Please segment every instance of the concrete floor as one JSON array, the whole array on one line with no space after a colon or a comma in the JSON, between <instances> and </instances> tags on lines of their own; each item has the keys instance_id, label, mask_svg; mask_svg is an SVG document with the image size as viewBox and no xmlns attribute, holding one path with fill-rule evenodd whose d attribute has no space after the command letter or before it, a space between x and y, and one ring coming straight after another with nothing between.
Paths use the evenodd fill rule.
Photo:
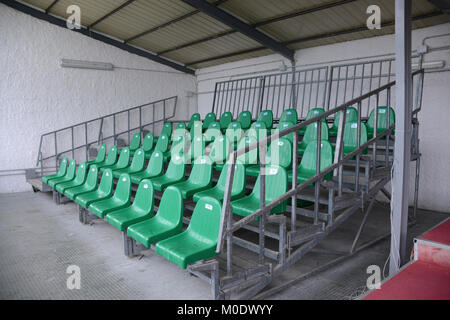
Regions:
<instances>
[{"instance_id":1,"label":"concrete floor","mask_svg":"<svg viewBox=\"0 0 450 320\"><path fill-rule=\"evenodd\" d=\"M147 255L141 259L136 258L130 259L123 255L121 232L102 221L97 221L92 225L81 225L78 221L76 206L72 203L56 206L52 200L51 194L35 193L0 194L0 299L192 299L210 299L210 288L207 283L193 276L154 253ZM381 241L358 253L354 256L326 270L301 281L293 282L283 291L263 296L270 299L352 299L363 291L368 276L365 271L368 266L373 264L383 266L389 254L389 239ZM412 246L412 238L446 218L449 214L442 214L419 211L416 225L410 228L409 241ZM66 271L69 265L78 265L81 271L81 290L68 290L66 284L69 275Z\"/></svg>"}]
</instances>

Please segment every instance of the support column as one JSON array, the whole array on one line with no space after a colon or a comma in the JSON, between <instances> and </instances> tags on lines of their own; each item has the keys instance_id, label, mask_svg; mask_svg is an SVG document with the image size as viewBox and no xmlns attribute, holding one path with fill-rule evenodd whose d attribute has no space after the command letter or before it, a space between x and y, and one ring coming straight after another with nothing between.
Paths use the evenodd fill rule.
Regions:
<instances>
[{"instance_id":1,"label":"support column","mask_svg":"<svg viewBox=\"0 0 450 320\"><path fill-rule=\"evenodd\" d=\"M411 9L412 5L411 0L395 0L395 33L396 73L396 116L395 139L394 164L394 171L392 183L392 197L393 207L391 227L390 275L397 273L401 265L405 263L406 253L406 243L408 216L409 184L410 170L411 142L412 125L411 121L412 105L412 87L411 64Z\"/></svg>"}]
</instances>

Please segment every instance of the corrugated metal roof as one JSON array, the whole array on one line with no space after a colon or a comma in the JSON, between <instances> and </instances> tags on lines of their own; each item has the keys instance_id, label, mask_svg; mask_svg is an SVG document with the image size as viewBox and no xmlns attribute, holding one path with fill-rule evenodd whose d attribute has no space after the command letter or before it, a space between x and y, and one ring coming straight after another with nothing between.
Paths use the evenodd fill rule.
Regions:
<instances>
[{"instance_id":1,"label":"corrugated metal roof","mask_svg":"<svg viewBox=\"0 0 450 320\"><path fill-rule=\"evenodd\" d=\"M133 1L121 0L59 0L52 7L49 13L62 17L67 17L66 9L71 4L79 5L81 9L81 23L86 27L97 21L91 29L128 42L133 45L160 54L165 57L196 68L210 66L274 53L255 41L179 0L137 0ZM234 0L207 0L228 12L290 48L297 49L394 33L394 28L391 24L395 16L395 2L391 0L254 0L250 1ZM413 16L422 16L413 22L413 28L420 28L450 21L450 16L442 14L433 16L426 16L435 13L440 13L438 9L426 0L414 0L413 5ZM364 28L367 19L366 8L373 3L381 7L382 22L388 24L380 30L368 30ZM26 0L25 2L45 10L52 4L54 0ZM122 8L98 23L99 19L120 7Z\"/></svg>"}]
</instances>

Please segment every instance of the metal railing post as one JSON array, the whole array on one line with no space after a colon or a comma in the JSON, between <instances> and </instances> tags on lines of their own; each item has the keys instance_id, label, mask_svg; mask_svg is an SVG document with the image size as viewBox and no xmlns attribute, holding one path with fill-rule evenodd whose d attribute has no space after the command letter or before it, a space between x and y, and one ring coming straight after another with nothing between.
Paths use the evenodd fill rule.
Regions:
<instances>
[{"instance_id":1,"label":"metal railing post","mask_svg":"<svg viewBox=\"0 0 450 320\"><path fill-rule=\"evenodd\" d=\"M265 162L266 158L266 146L261 144L259 148L260 148L259 152L260 156L260 209L264 209L265 205L266 177L266 166ZM265 227L267 212L261 216L259 223L259 264L264 264L265 240Z\"/></svg>"}]
</instances>

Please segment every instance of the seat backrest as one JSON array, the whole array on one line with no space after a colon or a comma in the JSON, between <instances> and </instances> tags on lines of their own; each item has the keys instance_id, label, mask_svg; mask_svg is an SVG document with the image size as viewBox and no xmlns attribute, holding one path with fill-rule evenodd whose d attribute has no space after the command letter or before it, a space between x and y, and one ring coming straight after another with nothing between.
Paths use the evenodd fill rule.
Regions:
<instances>
[{"instance_id":1,"label":"seat backrest","mask_svg":"<svg viewBox=\"0 0 450 320\"><path fill-rule=\"evenodd\" d=\"M322 108L313 108L309 110L307 114L306 120L308 120L312 118L316 117L324 113L326 111ZM324 117L322 121L325 121L325 119Z\"/></svg>"},{"instance_id":2,"label":"seat backrest","mask_svg":"<svg viewBox=\"0 0 450 320\"><path fill-rule=\"evenodd\" d=\"M257 121L253 123L247 133L248 136L252 136L256 138L257 140L258 141L263 139L267 137L267 128L265 124L266 123L261 121Z\"/></svg>"},{"instance_id":3,"label":"seat backrest","mask_svg":"<svg viewBox=\"0 0 450 320\"><path fill-rule=\"evenodd\" d=\"M221 129L227 129L229 125L233 120L233 116L231 112L226 112L222 114L220 118L220 125Z\"/></svg>"},{"instance_id":4,"label":"seat backrest","mask_svg":"<svg viewBox=\"0 0 450 320\"><path fill-rule=\"evenodd\" d=\"M253 149L247 152L238 156L237 160L241 162L245 165L256 164L258 160L258 148ZM257 139L253 136L247 136L243 138L242 138L238 144L237 149L237 150L248 147L249 146L257 142Z\"/></svg>"},{"instance_id":5,"label":"seat backrest","mask_svg":"<svg viewBox=\"0 0 450 320\"><path fill-rule=\"evenodd\" d=\"M358 123L356 122L348 122L345 124L343 141L344 143L344 155L346 155L356 149L357 149L357 141ZM367 128L366 126L362 121L361 124L360 146L366 143L368 139L367 134Z\"/></svg>"},{"instance_id":6,"label":"seat backrest","mask_svg":"<svg viewBox=\"0 0 450 320\"><path fill-rule=\"evenodd\" d=\"M195 206L190 223L186 231L188 233L193 237L200 241L205 243L212 244L217 243L217 239L220 225L220 219L222 208L221 203L217 200L213 198L209 197L202 197Z\"/></svg>"},{"instance_id":7,"label":"seat backrest","mask_svg":"<svg viewBox=\"0 0 450 320\"><path fill-rule=\"evenodd\" d=\"M349 107L346 109L346 113L345 122L353 122L357 121L358 117L358 112L356 108L352 107ZM342 112L343 111L340 111L335 114L334 122L333 123L333 127L338 128L340 116Z\"/></svg>"},{"instance_id":8,"label":"seat backrest","mask_svg":"<svg viewBox=\"0 0 450 320\"><path fill-rule=\"evenodd\" d=\"M142 150L143 148L144 152L147 152L153 149L154 143L154 135L151 133L147 133L145 137L144 138L142 145Z\"/></svg>"},{"instance_id":9,"label":"seat backrest","mask_svg":"<svg viewBox=\"0 0 450 320\"><path fill-rule=\"evenodd\" d=\"M176 155L171 157L168 167L165 174L166 177L172 180L177 180L183 178L185 175L185 162L183 158L178 155Z\"/></svg>"},{"instance_id":10,"label":"seat backrest","mask_svg":"<svg viewBox=\"0 0 450 320\"><path fill-rule=\"evenodd\" d=\"M177 124L176 129L186 129L186 127L187 127L185 122L181 122Z\"/></svg>"},{"instance_id":11,"label":"seat backrest","mask_svg":"<svg viewBox=\"0 0 450 320\"><path fill-rule=\"evenodd\" d=\"M160 136L165 135L167 137L171 137L172 133L172 123L165 123L163 126L162 130L160 134Z\"/></svg>"},{"instance_id":12,"label":"seat backrest","mask_svg":"<svg viewBox=\"0 0 450 320\"><path fill-rule=\"evenodd\" d=\"M151 214L153 217L154 195L154 191L153 186L150 180L145 179L140 182L136 194L132 205L133 209L137 209L142 211L146 213L153 213Z\"/></svg>"},{"instance_id":13,"label":"seat backrest","mask_svg":"<svg viewBox=\"0 0 450 320\"><path fill-rule=\"evenodd\" d=\"M204 136L200 135L202 136L196 136L191 142L189 152L190 160L193 160L197 158L205 155L206 145Z\"/></svg>"},{"instance_id":14,"label":"seat backrest","mask_svg":"<svg viewBox=\"0 0 450 320\"><path fill-rule=\"evenodd\" d=\"M317 141L312 141L308 143L308 144L303 155L301 162L298 168L299 174L310 178L316 174L316 159ZM321 140L321 156L320 169L321 171L325 169L333 164L333 156L332 147L328 140Z\"/></svg>"},{"instance_id":15,"label":"seat backrest","mask_svg":"<svg viewBox=\"0 0 450 320\"><path fill-rule=\"evenodd\" d=\"M119 158L117 162L117 166L121 168L126 167L129 165L130 159L130 154L129 149L128 147L124 147L120 152Z\"/></svg>"},{"instance_id":16,"label":"seat backrest","mask_svg":"<svg viewBox=\"0 0 450 320\"><path fill-rule=\"evenodd\" d=\"M306 129L305 133L303 137L302 143L305 144L309 143L309 142L317 140L317 122L313 122L315 123L309 124L306 128ZM321 122L322 131L321 134L321 140L328 140L329 136L328 135L328 126L325 122Z\"/></svg>"},{"instance_id":17,"label":"seat backrest","mask_svg":"<svg viewBox=\"0 0 450 320\"><path fill-rule=\"evenodd\" d=\"M179 141L180 137L184 138L186 136L187 130L184 128L177 128L173 131L172 136L172 143L175 142Z\"/></svg>"},{"instance_id":18,"label":"seat backrest","mask_svg":"<svg viewBox=\"0 0 450 320\"><path fill-rule=\"evenodd\" d=\"M95 165L91 165L89 169L89 170L85 184L85 186L89 188L93 188L97 186L98 182L98 167Z\"/></svg>"},{"instance_id":19,"label":"seat backrest","mask_svg":"<svg viewBox=\"0 0 450 320\"><path fill-rule=\"evenodd\" d=\"M145 153L143 149L141 148L140 148L136 150L133 156L133 159L130 168L130 170L135 171L140 171L144 168L145 162Z\"/></svg>"},{"instance_id":20,"label":"seat backrest","mask_svg":"<svg viewBox=\"0 0 450 320\"><path fill-rule=\"evenodd\" d=\"M281 167L273 165L269 165L271 166L266 166L265 185L265 197L266 203L270 202L287 192L287 174L285 169ZM260 176L259 174L253 189L251 196L257 199L260 199Z\"/></svg>"},{"instance_id":21,"label":"seat backrest","mask_svg":"<svg viewBox=\"0 0 450 320\"><path fill-rule=\"evenodd\" d=\"M76 160L72 159L69 163L68 169L67 169L65 177L71 180L72 179L74 179L76 172Z\"/></svg>"},{"instance_id":22,"label":"seat backrest","mask_svg":"<svg viewBox=\"0 0 450 320\"><path fill-rule=\"evenodd\" d=\"M130 176L127 174L121 174L118 180L114 194L114 198L122 202L129 202L131 198L131 185Z\"/></svg>"},{"instance_id":23,"label":"seat backrest","mask_svg":"<svg viewBox=\"0 0 450 320\"><path fill-rule=\"evenodd\" d=\"M149 161L147 166L146 171L150 176L156 176L162 174L162 173L164 169L164 157L162 153L158 150L155 150L152 154Z\"/></svg>"},{"instance_id":24,"label":"seat backrest","mask_svg":"<svg viewBox=\"0 0 450 320\"><path fill-rule=\"evenodd\" d=\"M297 111L296 109L287 109L283 111L281 117L280 115L279 123L284 122L289 122L293 124L293 125L297 124L298 120L298 116Z\"/></svg>"},{"instance_id":25,"label":"seat backrest","mask_svg":"<svg viewBox=\"0 0 450 320\"><path fill-rule=\"evenodd\" d=\"M211 150L209 154L209 156L212 162L221 164L225 162L230 152L230 143L227 137L222 135L222 136L216 138L212 144L211 145Z\"/></svg>"},{"instance_id":26,"label":"seat backrest","mask_svg":"<svg viewBox=\"0 0 450 320\"><path fill-rule=\"evenodd\" d=\"M202 131L203 123L200 121L195 121L191 129L190 130L190 136L192 140L195 136L197 136L202 135Z\"/></svg>"},{"instance_id":27,"label":"seat backrest","mask_svg":"<svg viewBox=\"0 0 450 320\"><path fill-rule=\"evenodd\" d=\"M174 227L177 226L181 226L183 217L183 200L181 192L177 187L170 186L166 188L163 194L158 207L158 211L155 219L162 220L166 224L168 224Z\"/></svg>"},{"instance_id":28,"label":"seat backrest","mask_svg":"<svg viewBox=\"0 0 450 320\"><path fill-rule=\"evenodd\" d=\"M97 162L101 162L105 161L106 155L106 144L103 144L99 147L97 156L95 160Z\"/></svg>"},{"instance_id":29,"label":"seat backrest","mask_svg":"<svg viewBox=\"0 0 450 320\"><path fill-rule=\"evenodd\" d=\"M235 165L235 169L233 177L232 194L239 194L243 192L245 188L245 182L246 178L245 171L245 167L242 163L238 162ZM226 163L223 168L216 186L219 190L225 192L226 179L229 166L229 163Z\"/></svg>"},{"instance_id":30,"label":"seat backrest","mask_svg":"<svg viewBox=\"0 0 450 320\"><path fill-rule=\"evenodd\" d=\"M218 137L222 135L220 128L220 124L217 122L215 122L211 124L204 134L206 141L213 141Z\"/></svg>"},{"instance_id":31,"label":"seat backrest","mask_svg":"<svg viewBox=\"0 0 450 320\"><path fill-rule=\"evenodd\" d=\"M68 159L69 158L65 157L61 160L59 169L57 175L60 176L64 176L66 174L68 166Z\"/></svg>"},{"instance_id":32,"label":"seat backrest","mask_svg":"<svg viewBox=\"0 0 450 320\"><path fill-rule=\"evenodd\" d=\"M247 130L251 125L252 119L252 115L250 111L242 111L239 115L237 121L240 122L242 129Z\"/></svg>"},{"instance_id":33,"label":"seat backrest","mask_svg":"<svg viewBox=\"0 0 450 320\"><path fill-rule=\"evenodd\" d=\"M242 127L240 123L241 122L231 122L226 131L226 135L230 143L238 142L242 137L243 133Z\"/></svg>"},{"instance_id":34,"label":"seat backrest","mask_svg":"<svg viewBox=\"0 0 450 320\"><path fill-rule=\"evenodd\" d=\"M380 133L388 128L387 124L388 112L387 106L380 106L377 108L378 112L378 121L377 129L378 133ZM372 131L374 130L375 110L376 109L373 109L370 114L367 123L368 128ZM395 112L393 108L390 108L390 126L394 125L395 123Z\"/></svg>"},{"instance_id":35,"label":"seat backrest","mask_svg":"<svg viewBox=\"0 0 450 320\"><path fill-rule=\"evenodd\" d=\"M113 190L113 176L112 171L111 169L107 169L103 172L102 176L98 190L101 193L105 195L111 195Z\"/></svg>"},{"instance_id":36,"label":"seat backrest","mask_svg":"<svg viewBox=\"0 0 450 320\"><path fill-rule=\"evenodd\" d=\"M271 143L268 149L266 159L266 163L270 165L276 165L282 167L286 169L292 166L292 144L288 139L284 138L280 138L272 142Z\"/></svg>"},{"instance_id":37,"label":"seat backrest","mask_svg":"<svg viewBox=\"0 0 450 320\"><path fill-rule=\"evenodd\" d=\"M160 135L160 136L157 141L155 148L155 150L158 150L162 152L166 152L168 149L169 144L169 140L167 135Z\"/></svg>"},{"instance_id":38,"label":"seat backrest","mask_svg":"<svg viewBox=\"0 0 450 320\"><path fill-rule=\"evenodd\" d=\"M202 156L195 159L193 165L192 170L190 173L188 180L190 183L204 186L209 184L212 179L212 163L211 159L207 156Z\"/></svg>"},{"instance_id":39,"label":"seat backrest","mask_svg":"<svg viewBox=\"0 0 450 320\"><path fill-rule=\"evenodd\" d=\"M287 121L282 121L284 122L279 122L276 128L272 133L273 134L277 131L281 132L282 131L287 129L290 127L294 126L294 123ZM293 137L294 133L290 133L290 134L283 136L282 138L288 139L292 144L293 142Z\"/></svg>"},{"instance_id":40,"label":"seat backrest","mask_svg":"<svg viewBox=\"0 0 450 320\"><path fill-rule=\"evenodd\" d=\"M211 123L216 122L216 114L212 112L211 112L206 115L204 120L203 123L203 129L207 129Z\"/></svg>"},{"instance_id":41,"label":"seat backrest","mask_svg":"<svg viewBox=\"0 0 450 320\"><path fill-rule=\"evenodd\" d=\"M195 121L201 121L201 117L199 113L194 113L191 117L191 118L187 126L187 129L191 130L193 127Z\"/></svg>"},{"instance_id":42,"label":"seat backrest","mask_svg":"<svg viewBox=\"0 0 450 320\"><path fill-rule=\"evenodd\" d=\"M133 135L133 136L129 146L130 150L135 150L139 148L141 143L141 134L142 133L138 132Z\"/></svg>"},{"instance_id":43,"label":"seat backrest","mask_svg":"<svg viewBox=\"0 0 450 320\"><path fill-rule=\"evenodd\" d=\"M262 110L259 115L258 120L259 121L261 121L265 123L267 129L271 129L273 125L273 112L270 110Z\"/></svg>"},{"instance_id":44,"label":"seat backrest","mask_svg":"<svg viewBox=\"0 0 450 320\"><path fill-rule=\"evenodd\" d=\"M111 146L105 162L105 165L112 165L116 163L118 155L118 150L117 146L113 145L114 146Z\"/></svg>"},{"instance_id":45,"label":"seat backrest","mask_svg":"<svg viewBox=\"0 0 450 320\"><path fill-rule=\"evenodd\" d=\"M86 178L87 172L88 167L85 162L84 162L80 164L77 171L76 176L74 180L74 183L78 185L84 183Z\"/></svg>"}]
</instances>

